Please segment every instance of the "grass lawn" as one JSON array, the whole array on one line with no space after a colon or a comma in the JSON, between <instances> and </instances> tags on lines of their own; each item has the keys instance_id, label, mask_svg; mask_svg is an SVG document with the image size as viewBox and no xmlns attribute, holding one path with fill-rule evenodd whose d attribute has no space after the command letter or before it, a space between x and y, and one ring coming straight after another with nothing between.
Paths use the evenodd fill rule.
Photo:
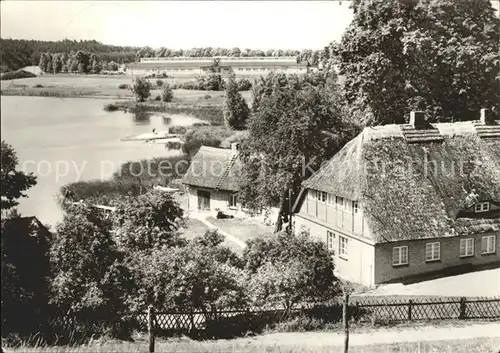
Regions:
<instances>
[{"instance_id":1,"label":"grass lawn","mask_svg":"<svg viewBox=\"0 0 500 353\"><path fill-rule=\"evenodd\" d=\"M209 229L205 224L198 220L190 218L186 220L186 227L181 230L182 236L188 240L190 240L198 236L200 236L204 234Z\"/></svg>"},{"instance_id":2,"label":"grass lawn","mask_svg":"<svg viewBox=\"0 0 500 353\"><path fill-rule=\"evenodd\" d=\"M238 239L245 242L248 240L258 237L272 234L275 229L271 226L267 226L259 220L250 218L218 219L214 217L208 217L207 220L215 226L224 231L232 235Z\"/></svg>"},{"instance_id":3,"label":"grass lawn","mask_svg":"<svg viewBox=\"0 0 500 353\"><path fill-rule=\"evenodd\" d=\"M342 345L330 345L326 342L313 342L303 341L297 344L261 342L257 337L232 340L204 341L195 341L185 338L165 340L157 340L155 347L155 352L196 353L206 352L211 353L231 352L238 353L254 353L269 352L292 353L340 353L344 351ZM500 348L500 338L474 338L472 339L463 339L436 341L412 342L404 342L387 344L365 345L351 345L348 353L496 353ZM146 339L142 338L132 343L119 341L95 342L85 345L73 347L37 347L33 348L25 347L14 349L7 349L7 352L109 352L147 352L148 347ZM291 333L288 337L295 334Z\"/></svg>"},{"instance_id":4,"label":"grass lawn","mask_svg":"<svg viewBox=\"0 0 500 353\"><path fill-rule=\"evenodd\" d=\"M75 97L112 98L121 99L132 98L133 94L130 90L117 88L121 84L132 84L132 75L112 76L88 75L79 75L59 74L55 75L45 74L46 75L31 78L0 81L2 92L5 95L21 95ZM174 90L174 96L177 100L187 104L198 102L202 102L206 104L222 104L225 91L208 91L186 90ZM250 103L251 99L251 91L246 91L241 93L245 99ZM151 91L152 99L161 93L157 87ZM162 79L170 83L186 80L174 78L172 79ZM149 80L155 85L156 79ZM39 84L43 87L34 87Z\"/></svg>"}]
</instances>

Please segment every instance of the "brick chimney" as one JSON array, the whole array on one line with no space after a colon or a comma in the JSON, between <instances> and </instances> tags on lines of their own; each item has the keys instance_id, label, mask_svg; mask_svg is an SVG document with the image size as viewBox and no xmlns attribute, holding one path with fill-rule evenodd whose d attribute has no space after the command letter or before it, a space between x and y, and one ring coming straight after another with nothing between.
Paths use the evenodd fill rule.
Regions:
<instances>
[{"instance_id":1,"label":"brick chimney","mask_svg":"<svg viewBox=\"0 0 500 353\"><path fill-rule=\"evenodd\" d=\"M492 125L495 123L494 116L493 112L489 109L485 108L482 108L480 111L480 122L486 125Z\"/></svg>"},{"instance_id":2,"label":"brick chimney","mask_svg":"<svg viewBox=\"0 0 500 353\"><path fill-rule=\"evenodd\" d=\"M427 123L425 117L425 113L422 111L411 111L410 114L410 125L411 125L416 129L425 129L427 125Z\"/></svg>"},{"instance_id":3,"label":"brick chimney","mask_svg":"<svg viewBox=\"0 0 500 353\"><path fill-rule=\"evenodd\" d=\"M234 151L235 152L239 150L239 145L241 145L237 142L233 142L232 144L231 142L231 151Z\"/></svg>"}]
</instances>

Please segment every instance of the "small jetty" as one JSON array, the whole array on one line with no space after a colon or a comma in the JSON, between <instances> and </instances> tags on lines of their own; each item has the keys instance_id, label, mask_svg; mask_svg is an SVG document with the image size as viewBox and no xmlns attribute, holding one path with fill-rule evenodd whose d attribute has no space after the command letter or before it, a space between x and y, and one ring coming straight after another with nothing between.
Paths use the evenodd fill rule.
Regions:
<instances>
[{"instance_id":1,"label":"small jetty","mask_svg":"<svg viewBox=\"0 0 500 353\"><path fill-rule=\"evenodd\" d=\"M173 139L180 139L182 135L180 134L172 134L167 131L160 131L156 132L144 133L142 134L125 137L120 139L122 141L146 141L162 140L162 142L166 142Z\"/></svg>"}]
</instances>

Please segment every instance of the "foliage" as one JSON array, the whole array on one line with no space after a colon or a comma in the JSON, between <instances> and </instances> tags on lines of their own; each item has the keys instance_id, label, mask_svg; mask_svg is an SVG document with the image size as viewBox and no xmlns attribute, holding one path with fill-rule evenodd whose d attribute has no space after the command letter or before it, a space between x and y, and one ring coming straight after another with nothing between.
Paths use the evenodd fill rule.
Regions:
<instances>
[{"instance_id":1,"label":"foliage","mask_svg":"<svg viewBox=\"0 0 500 353\"><path fill-rule=\"evenodd\" d=\"M134 81L134 83L132 87L132 90L138 102L142 102L150 96L151 84L146 78L141 77L137 77Z\"/></svg>"},{"instance_id":2,"label":"foliage","mask_svg":"<svg viewBox=\"0 0 500 353\"><path fill-rule=\"evenodd\" d=\"M101 180L81 181L68 184L61 188L61 194L64 195L67 200L75 202L82 200L89 202L95 202L100 204L111 205L113 200L122 198L124 196L136 196L147 191L146 187L140 183L134 180L124 179L115 180Z\"/></svg>"},{"instance_id":3,"label":"foliage","mask_svg":"<svg viewBox=\"0 0 500 353\"><path fill-rule=\"evenodd\" d=\"M10 80L26 78L36 77L36 75L30 72L23 70L16 70L18 71L14 71L6 72L2 74L0 79L3 80Z\"/></svg>"},{"instance_id":4,"label":"foliage","mask_svg":"<svg viewBox=\"0 0 500 353\"><path fill-rule=\"evenodd\" d=\"M202 311L206 318L213 318L219 310L231 308L243 308L246 303L244 276L238 257L227 248L222 245L223 237L213 231L207 231L205 235L195 238L185 246L166 249L157 249L151 253L151 257L143 257L136 266L140 269L143 287L148 290L142 293L148 298L141 299L141 302L152 304L159 308L191 311L195 310Z\"/></svg>"},{"instance_id":5,"label":"foliage","mask_svg":"<svg viewBox=\"0 0 500 353\"><path fill-rule=\"evenodd\" d=\"M112 215L115 232L115 238L121 250L128 254L132 254L136 251L148 251L165 246L172 246L182 243L180 240L178 230L183 223L183 211L171 195L157 191L152 191L136 196L128 196L116 202L116 210Z\"/></svg>"},{"instance_id":6,"label":"foliage","mask_svg":"<svg viewBox=\"0 0 500 353\"><path fill-rule=\"evenodd\" d=\"M365 126L390 123L403 123L410 110L424 110L430 121L471 120L476 118L481 107L498 107L500 100L500 53L500 21L496 16L489 0L470 1L436 0L413 1L357 0L352 2L354 18L336 49L339 72L343 79L343 87L350 112L362 112Z\"/></svg>"},{"instance_id":7,"label":"foliage","mask_svg":"<svg viewBox=\"0 0 500 353\"><path fill-rule=\"evenodd\" d=\"M128 89L130 88L129 85L125 84L121 84L117 87L120 89Z\"/></svg>"},{"instance_id":8,"label":"foliage","mask_svg":"<svg viewBox=\"0 0 500 353\"><path fill-rule=\"evenodd\" d=\"M101 334L106 333L115 336L121 336L129 334L126 319L127 313L128 294L134 289L129 271L123 264L123 256L119 251L113 239L111 221L102 217L96 209L82 204L67 208L62 222L58 224L56 228L57 232L51 248L51 258L55 272L52 284L52 302L63 313L78 320L92 318L102 324L106 332L96 332Z\"/></svg>"},{"instance_id":9,"label":"foliage","mask_svg":"<svg viewBox=\"0 0 500 353\"><path fill-rule=\"evenodd\" d=\"M337 280L333 273L334 265L330 253L322 242L312 240L307 233L301 233L297 235L291 235L279 232L276 236L253 239L247 242L248 247L244 249L243 259L246 270L251 274L250 291L252 300L258 305L282 306L288 313L297 303L312 302L319 302L331 299L338 292Z\"/></svg>"},{"instance_id":10,"label":"foliage","mask_svg":"<svg viewBox=\"0 0 500 353\"><path fill-rule=\"evenodd\" d=\"M103 109L106 111L113 112L111 111L116 111L120 108L116 105L117 104L109 103L105 105Z\"/></svg>"},{"instance_id":11,"label":"foliage","mask_svg":"<svg viewBox=\"0 0 500 353\"><path fill-rule=\"evenodd\" d=\"M163 84L163 80L158 79L157 81L156 79L156 83L157 87L162 87Z\"/></svg>"},{"instance_id":12,"label":"foliage","mask_svg":"<svg viewBox=\"0 0 500 353\"><path fill-rule=\"evenodd\" d=\"M198 151L201 146L219 147L222 141L231 135L233 132L225 127L207 126L192 127L183 137L184 143L182 146L182 152L190 156L194 156Z\"/></svg>"},{"instance_id":13,"label":"foliage","mask_svg":"<svg viewBox=\"0 0 500 353\"><path fill-rule=\"evenodd\" d=\"M163 86L161 93L161 97L164 102L170 102L172 101L174 96L173 91L171 87L168 83L165 83Z\"/></svg>"},{"instance_id":14,"label":"foliage","mask_svg":"<svg viewBox=\"0 0 500 353\"><path fill-rule=\"evenodd\" d=\"M327 81L324 76L311 74L302 76L270 73L267 77L261 79L254 88L254 99L252 107L252 115L248 122L249 137L242 147L243 172L241 194L249 207L257 208L281 205L284 200L284 195L290 188L295 196L299 192L301 183L325 161L332 157L348 141L355 135L354 126L342 115L342 106L337 86Z\"/></svg>"},{"instance_id":15,"label":"foliage","mask_svg":"<svg viewBox=\"0 0 500 353\"><path fill-rule=\"evenodd\" d=\"M1 303L2 317L2 338L11 333L17 333L24 337L39 331L45 322L48 311L50 266L49 265L49 250L50 234L38 224L31 223L35 219L22 218L18 215L10 215L6 218L2 217L1 226L1 263L2 285Z\"/></svg>"},{"instance_id":16,"label":"foliage","mask_svg":"<svg viewBox=\"0 0 500 353\"><path fill-rule=\"evenodd\" d=\"M247 120L249 116L250 111L246 102L238 91L238 86L234 76L231 76L228 81L226 85L226 97L224 101L224 117L226 126L236 130L240 130L245 129Z\"/></svg>"},{"instance_id":17,"label":"foliage","mask_svg":"<svg viewBox=\"0 0 500 353\"><path fill-rule=\"evenodd\" d=\"M36 185L36 177L31 173L27 174L22 171L16 170L19 161L13 148L3 140L1 142L1 209L2 211L10 209L19 204L17 200L22 197L26 197L25 191L26 191L33 186Z\"/></svg>"}]
</instances>

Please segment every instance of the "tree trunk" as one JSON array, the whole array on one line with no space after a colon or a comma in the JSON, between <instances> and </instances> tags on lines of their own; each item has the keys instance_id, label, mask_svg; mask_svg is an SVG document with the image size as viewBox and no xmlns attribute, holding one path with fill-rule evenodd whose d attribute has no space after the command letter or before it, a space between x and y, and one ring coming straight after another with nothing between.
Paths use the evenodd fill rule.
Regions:
<instances>
[{"instance_id":1,"label":"tree trunk","mask_svg":"<svg viewBox=\"0 0 500 353\"><path fill-rule=\"evenodd\" d=\"M277 233L281 231L282 230L283 220L283 216L282 218L285 208L286 192L284 192L282 196L280 198L280 209L278 213L277 221L276 221L274 233Z\"/></svg>"}]
</instances>

